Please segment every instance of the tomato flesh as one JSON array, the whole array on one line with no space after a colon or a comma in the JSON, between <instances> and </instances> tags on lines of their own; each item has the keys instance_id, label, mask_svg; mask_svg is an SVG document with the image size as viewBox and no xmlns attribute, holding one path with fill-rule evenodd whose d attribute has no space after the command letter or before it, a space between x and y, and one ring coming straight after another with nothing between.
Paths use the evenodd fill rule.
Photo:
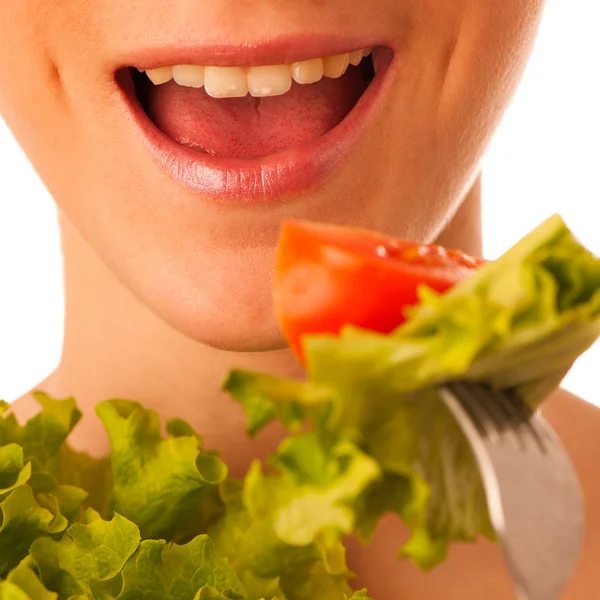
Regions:
<instances>
[{"instance_id":1,"label":"tomato flesh","mask_svg":"<svg viewBox=\"0 0 600 600\"><path fill-rule=\"evenodd\" d=\"M370 231L301 221L291 221L283 225L280 241L275 279L275 306L282 331L297 356L302 359L302 337L307 334L320 333L338 334L343 326L348 324L383 333L390 333L405 321L405 307L418 304L418 287L423 284L439 292L444 292L478 268L485 261L467 255L457 250L449 250L437 245L421 245Z\"/></svg>"}]
</instances>

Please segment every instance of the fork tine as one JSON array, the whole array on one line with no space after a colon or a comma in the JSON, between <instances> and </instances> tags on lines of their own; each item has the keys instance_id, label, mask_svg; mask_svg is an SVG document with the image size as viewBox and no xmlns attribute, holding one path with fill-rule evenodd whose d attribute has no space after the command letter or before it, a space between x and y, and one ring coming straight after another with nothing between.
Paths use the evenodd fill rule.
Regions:
<instances>
[{"instance_id":1,"label":"fork tine","mask_svg":"<svg viewBox=\"0 0 600 600\"><path fill-rule=\"evenodd\" d=\"M520 440L522 446L526 448L532 445L541 453L545 454L546 450L543 438L534 425L534 413L518 396L515 391L505 390L490 389L490 397L497 406L511 415L511 425L516 432Z\"/></svg>"},{"instance_id":2,"label":"fork tine","mask_svg":"<svg viewBox=\"0 0 600 600\"><path fill-rule=\"evenodd\" d=\"M492 387L488 387L485 391L494 406L503 414L510 425L520 425L529 418L530 414L526 406L521 402L520 407L514 402L512 402L504 392Z\"/></svg>"},{"instance_id":3,"label":"fork tine","mask_svg":"<svg viewBox=\"0 0 600 600\"><path fill-rule=\"evenodd\" d=\"M470 413L476 412L479 418L483 420L488 424L486 430L494 428L494 435L492 441L499 443L507 443L515 447L522 448L524 444L521 438L514 430L516 423L515 414L511 415L495 397L490 397L491 389L478 383L465 383L461 382L456 386L456 390L464 403L468 403L468 409Z\"/></svg>"},{"instance_id":4,"label":"fork tine","mask_svg":"<svg viewBox=\"0 0 600 600\"><path fill-rule=\"evenodd\" d=\"M484 403L480 402L474 393L472 387L465 384L464 382L457 381L447 384L447 387L458 399L471 418L473 422L480 434L498 442L500 434L493 421L489 416Z\"/></svg>"},{"instance_id":5,"label":"fork tine","mask_svg":"<svg viewBox=\"0 0 600 600\"><path fill-rule=\"evenodd\" d=\"M513 388L509 390L496 390L495 395L498 401L504 406L511 407L521 424L521 430L524 435L528 434L534 438L541 452L546 454L547 450L547 444L557 440L549 438L548 433L548 428L542 426L542 422L525 402L524 403Z\"/></svg>"},{"instance_id":6,"label":"fork tine","mask_svg":"<svg viewBox=\"0 0 600 600\"><path fill-rule=\"evenodd\" d=\"M514 390L500 390L478 383L472 382L468 384L463 384L458 391L462 393L470 393L470 397L476 401L478 405L485 408L495 423L500 433L500 440L508 442L522 449L526 449L532 444L542 453L546 453L545 441L549 441L544 429L536 427L538 419L534 419L534 413L518 396Z\"/></svg>"}]
</instances>

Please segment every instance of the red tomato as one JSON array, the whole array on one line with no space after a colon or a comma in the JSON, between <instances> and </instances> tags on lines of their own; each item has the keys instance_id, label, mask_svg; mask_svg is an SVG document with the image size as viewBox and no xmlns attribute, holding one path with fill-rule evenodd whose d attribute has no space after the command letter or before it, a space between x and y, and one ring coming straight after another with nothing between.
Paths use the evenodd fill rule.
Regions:
<instances>
[{"instance_id":1,"label":"red tomato","mask_svg":"<svg viewBox=\"0 0 600 600\"><path fill-rule=\"evenodd\" d=\"M418 303L417 289L422 283L442 293L469 274L485 261L454 250L450 250L434 245L422 245L397 239L371 231L305 222L294 221L283 224L279 248L275 281L275 306L284 335L298 357L302 358L301 337L306 334L317 333L337 334L344 325L349 324L383 333L389 333L405 321L404 308Z\"/></svg>"}]
</instances>

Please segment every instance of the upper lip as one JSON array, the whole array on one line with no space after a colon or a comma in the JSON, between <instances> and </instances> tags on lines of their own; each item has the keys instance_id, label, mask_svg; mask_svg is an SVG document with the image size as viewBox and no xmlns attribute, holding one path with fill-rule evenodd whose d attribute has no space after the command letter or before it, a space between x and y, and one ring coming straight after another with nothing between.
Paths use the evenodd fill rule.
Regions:
<instances>
[{"instance_id":1,"label":"upper lip","mask_svg":"<svg viewBox=\"0 0 600 600\"><path fill-rule=\"evenodd\" d=\"M256 43L245 41L234 43L228 43L220 41L199 43L186 42L170 43L133 49L123 53L115 67L115 71L127 67L135 67L145 70L168 66L186 64L218 66L250 66L288 64L298 61L350 52L355 50L379 46L394 47L388 40L370 38L311 34L280 37L275 37Z\"/></svg>"}]
</instances>

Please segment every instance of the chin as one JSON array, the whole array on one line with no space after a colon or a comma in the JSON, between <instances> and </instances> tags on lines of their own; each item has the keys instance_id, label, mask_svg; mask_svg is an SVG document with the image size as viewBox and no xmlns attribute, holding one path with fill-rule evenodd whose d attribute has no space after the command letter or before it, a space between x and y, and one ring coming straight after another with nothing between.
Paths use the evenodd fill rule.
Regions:
<instances>
[{"instance_id":1,"label":"chin","mask_svg":"<svg viewBox=\"0 0 600 600\"><path fill-rule=\"evenodd\" d=\"M239 258L226 258L198 257L191 265L180 257L164 261L164 269L156 269L156 261L137 270L138 277L128 283L140 300L162 320L187 338L203 345L230 352L262 352L285 349L287 345L278 325L273 304L273 275L275 248L265 256L248 256L253 254L250 250L241 249Z\"/></svg>"},{"instance_id":2,"label":"chin","mask_svg":"<svg viewBox=\"0 0 600 600\"><path fill-rule=\"evenodd\" d=\"M188 310L182 310L178 307L166 305L162 318L188 338L208 347L229 352L266 352L285 349L287 345L274 317L270 300L266 298L264 302L256 301L250 306L243 306L237 303L226 305L218 298L209 297L205 295L196 307L192 307Z\"/></svg>"},{"instance_id":3,"label":"chin","mask_svg":"<svg viewBox=\"0 0 600 600\"><path fill-rule=\"evenodd\" d=\"M170 323L187 337L205 346L228 352L241 353L251 353L268 352L286 349L288 347L276 323L272 320L258 325L242 311L232 314L225 314L214 310L212 314L208 311L204 319L190 319L189 315L172 313Z\"/></svg>"}]
</instances>

